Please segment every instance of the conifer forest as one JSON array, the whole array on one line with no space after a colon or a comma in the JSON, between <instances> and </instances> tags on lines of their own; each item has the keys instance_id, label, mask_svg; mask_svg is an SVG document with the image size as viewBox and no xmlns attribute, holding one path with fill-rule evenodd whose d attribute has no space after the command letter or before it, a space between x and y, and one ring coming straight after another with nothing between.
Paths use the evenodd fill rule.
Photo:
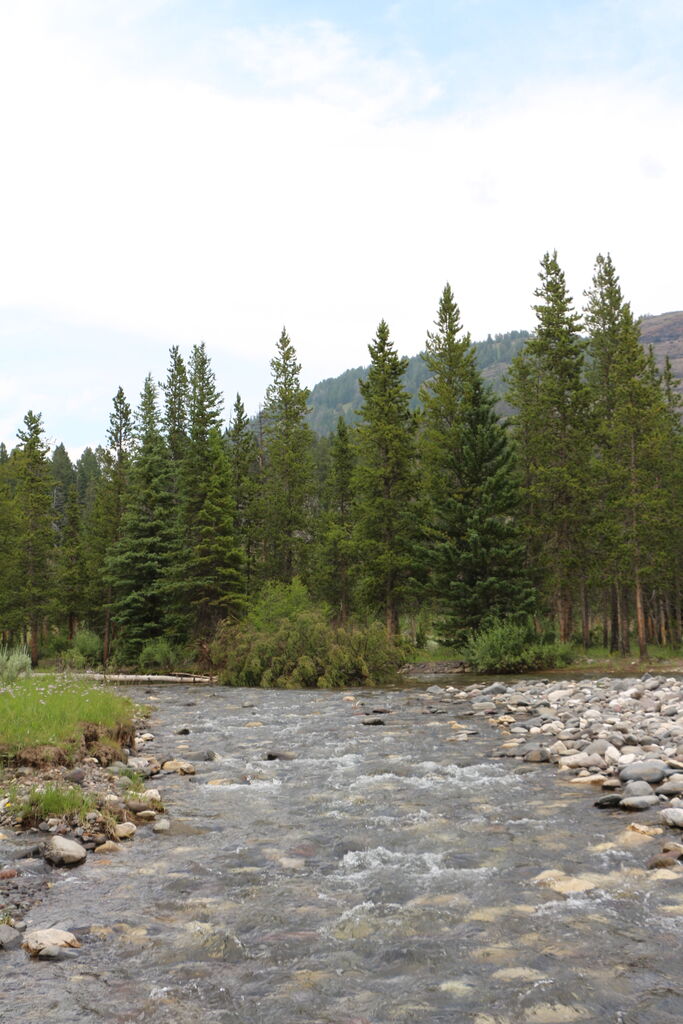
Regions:
<instances>
[{"instance_id":1,"label":"conifer forest","mask_svg":"<svg viewBox=\"0 0 683 1024\"><path fill-rule=\"evenodd\" d=\"M350 646L358 629L423 645L427 637L445 644L457 655L483 630L516 624L541 641L646 655L648 644L681 645L683 609L681 543L683 440L676 382L668 365L662 372L640 340L640 329L609 256L597 256L590 288L581 303L572 299L555 252L543 256L534 302L535 328L513 360L506 381L510 417L500 418L449 284L443 289L422 356L427 372L416 410L404 382L407 361L396 352L389 325L381 319L369 347L370 369L360 386L362 405L351 425L341 418L329 436L312 431L294 342L283 328L271 362L271 380L259 415L251 416L240 398L227 410L203 343L186 354L172 347L165 380L145 379L138 397L115 391L103 442L73 462L62 443L50 452L40 412L28 410L12 450L0 445L0 641L28 646L33 663L69 652L85 664L171 668L186 663L210 669L237 640L240 625L279 603L335 628ZM301 657L294 683L316 684Z\"/></svg>"}]
</instances>

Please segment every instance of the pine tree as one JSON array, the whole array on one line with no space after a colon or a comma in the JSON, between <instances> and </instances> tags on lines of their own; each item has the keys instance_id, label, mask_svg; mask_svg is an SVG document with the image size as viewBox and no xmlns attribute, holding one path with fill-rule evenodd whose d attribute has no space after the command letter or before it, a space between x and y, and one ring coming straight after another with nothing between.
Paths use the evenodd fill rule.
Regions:
<instances>
[{"instance_id":1,"label":"pine tree","mask_svg":"<svg viewBox=\"0 0 683 1024\"><path fill-rule=\"evenodd\" d=\"M587 501L586 486L590 432L588 393L584 377L584 344L579 333L580 323L555 252L544 256L541 262L540 285L535 294L539 301L534 307L537 318L537 331L514 360L509 373L509 401L518 410L514 419L514 431L522 474L523 506L528 537L530 562L543 567L558 620L560 639L567 642L571 638L574 603L582 585L585 566Z\"/></svg>"},{"instance_id":2,"label":"pine tree","mask_svg":"<svg viewBox=\"0 0 683 1024\"><path fill-rule=\"evenodd\" d=\"M324 485L324 510L321 516L321 524L318 556L316 560L318 588L323 598L331 605L340 624L346 623L350 614L352 601L353 539L353 486L354 454L350 432L343 417L339 417L336 430L331 443L329 473Z\"/></svg>"},{"instance_id":3,"label":"pine tree","mask_svg":"<svg viewBox=\"0 0 683 1024\"><path fill-rule=\"evenodd\" d=\"M118 655L125 661L135 661L146 642L162 636L165 618L163 583L167 572L170 543L170 513L169 464L166 448L158 426L157 390L149 375L145 381L135 420L135 443L119 537L106 559L106 574L112 589L112 617L116 628Z\"/></svg>"},{"instance_id":4,"label":"pine tree","mask_svg":"<svg viewBox=\"0 0 683 1024\"><path fill-rule=\"evenodd\" d=\"M357 434L357 461L354 474L355 514L354 536L359 594L367 607L382 611L389 635L398 634L399 616L410 592L413 573L413 547L416 537L415 417L410 411L410 397L403 385L403 377L408 361L398 355L389 339L389 326L382 320L378 326L376 338L369 346L371 365L366 380L360 383L363 404L359 412L360 422Z\"/></svg>"},{"instance_id":5,"label":"pine tree","mask_svg":"<svg viewBox=\"0 0 683 1024\"><path fill-rule=\"evenodd\" d=\"M17 455L8 456L6 447L2 445L0 464L0 635L2 642L7 643L13 640L21 624L16 598L19 584L18 577L18 566L19 542L16 504L13 499L15 490L14 469Z\"/></svg>"},{"instance_id":6,"label":"pine tree","mask_svg":"<svg viewBox=\"0 0 683 1024\"><path fill-rule=\"evenodd\" d=\"M82 517L76 481L68 486L65 499L62 526L60 530L55 554L54 595L55 618L65 626L68 639L72 640L78 625L84 618L86 613L86 574L83 545Z\"/></svg>"},{"instance_id":7,"label":"pine tree","mask_svg":"<svg viewBox=\"0 0 683 1024\"><path fill-rule=\"evenodd\" d=\"M24 419L25 429L18 431L19 444L16 455L16 489L14 497L17 527L17 588L16 599L23 625L28 629L32 664L37 665L41 630L50 597L53 545L52 506L52 475L41 417L29 410Z\"/></svg>"},{"instance_id":8,"label":"pine tree","mask_svg":"<svg viewBox=\"0 0 683 1024\"><path fill-rule=\"evenodd\" d=\"M290 583L296 575L306 577L307 555L311 537L310 509L313 487L312 433L305 420L309 390L301 387L299 378L301 367L287 332L283 327L274 357L271 361L272 381L267 390L263 413L264 465L261 495L261 523L264 564L262 571L264 578Z\"/></svg>"},{"instance_id":9,"label":"pine tree","mask_svg":"<svg viewBox=\"0 0 683 1024\"><path fill-rule=\"evenodd\" d=\"M133 426L130 406L120 386L114 398L107 437L108 447L98 449L99 472L91 501L84 508L84 553L88 578L87 592L88 624L103 634L103 660L106 666L109 659L112 637L111 619L112 587L106 571L106 563L121 535L121 527L130 468Z\"/></svg>"},{"instance_id":10,"label":"pine tree","mask_svg":"<svg viewBox=\"0 0 683 1024\"><path fill-rule=\"evenodd\" d=\"M254 586L258 531L258 499L261 471L260 453L257 440L246 413L241 397L238 392L234 406L233 416L226 434L226 438L231 470L232 490L235 508L235 536L245 555L245 583L247 595L253 592Z\"/></svg>"},{"instance_id":11,"label":"pine tree","mask_svg":"<svg viewBox=\"0 0 683 1024\"><path fill-rule=\"evenodd\" d=\"M518 494L507 435L494 410L495 398L482 380L469 334L458 338L461 329L459 311L448 283L441 296L435 333L429 333L423 358L431 374L422 389L423 411L420 449L427 501L424 553L429 573L427 591L444 616L442 630L445 641L455 645L465 642L470 631L481 626L487 619L527 614L533 605L533 591L524 571L524 547L515 517L518 511Z\"/></svg>"},{"instance_id":12,"label":"pine tree","mask_svg":"<svg viewBox=\"0 0 683 1024\"><path fill-rule=\"evenodd\" d=\"M170 623L175 638L181 642L192 641L203 644L209 639L219 619L228 616L239 617L244 607L243 555L234 535L234 512L228 456L221 432L222 397L216 388L215 377L203 344L193 348L189 364L189 410L186 441L179 470L180 510L172 548L172 565L166 584L170 607Z\"/></svg>"}]
</instances>

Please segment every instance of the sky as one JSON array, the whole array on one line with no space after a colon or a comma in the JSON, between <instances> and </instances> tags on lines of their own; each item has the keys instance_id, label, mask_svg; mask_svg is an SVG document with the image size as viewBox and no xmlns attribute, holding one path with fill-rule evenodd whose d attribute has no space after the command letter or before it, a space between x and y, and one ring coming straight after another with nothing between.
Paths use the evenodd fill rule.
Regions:
<instances>
[{"instance_id":1,"label":"sky","mask_svg":"<svg viewBox=\"0 0 683 1024\"><path fill-rule=\"evenodd\" d=\"M42 413L48 441L65 443L72 455L104 441L114 393L120 384L135 406L146 374L164 380L170 346L205 342L229 411L239 390L250 413L257 410L270 379L270 362L283 325L297 350L305 386L368 362L368 346L382 317L401 355L421 351L445 282L450 282L472 338L534 326L533 295L542 254L555 248L579 307L598 253L610 252L636 314L683 309L680 249L683 232L683 4L678 0L320 0L0 0L0 438L11 448L27 409Z\"/></svg>"}]
</instances>

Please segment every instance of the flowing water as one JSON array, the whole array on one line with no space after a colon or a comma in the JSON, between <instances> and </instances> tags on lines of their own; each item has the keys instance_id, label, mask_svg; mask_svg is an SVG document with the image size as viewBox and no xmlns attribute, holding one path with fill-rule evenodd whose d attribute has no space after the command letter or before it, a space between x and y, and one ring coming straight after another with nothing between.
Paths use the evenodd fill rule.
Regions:
<instances>
[{"instance_id":1,"label":"flowing water","mask_svg":"<svg viewBox=\"0 0 683 1024\"><path fill-rule=\"evenodd\" d=\"M672 1024L683 1020L683 877L657 878L641 868L662 843L629 834L634 845L623 845L629 817L594 809L588 789L558 780L552 768L490 757L501 737L480 717L459 719L475 736L454 725L458 715L445 698L432 698L416 689L391 692L355 691L362 705L349 702L341 692L256 691L174 686L134 691L135 699L153 703L151 752L193 754L214 750L217 759L197 762L196 777L162 776L153 781L161 790L173 827L158 836L146 827L116 855L90 856L83 868L52 873L53 887L30 915L31 927L63 926L77 931L83 944L76 958L58 962L30 961L22 951L0 954L0 1021L4 1024L111 1022L115 1024L413 1024L562 1024L579 1020L631 1024ZM533 880L550 867L591 879L585 891L564 895ZM294 760L264 760L271 750L294 752ZM379 716L385 725L362 724Z\"/></svg>"}]
</instances>

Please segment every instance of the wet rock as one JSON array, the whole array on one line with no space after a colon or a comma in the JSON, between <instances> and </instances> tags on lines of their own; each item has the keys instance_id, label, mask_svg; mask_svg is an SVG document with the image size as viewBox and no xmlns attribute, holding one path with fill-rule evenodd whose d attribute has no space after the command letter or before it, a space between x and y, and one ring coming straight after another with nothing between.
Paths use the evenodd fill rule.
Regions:
<instances>
[{"instance_id":1,"label":"wet rock","mask_svg":"<svg viewBox=\"0 0 683 1024\"><path fill-rule=\"evenodd\" d=\"M105 842L95 847L93 852L96 854L108 854L120 851L121 848L119 843L109 840L105 840Z\"/></svg>"},{"instance_id":2,"label":"wet rock","mask_svg":"<svg viewBox=\"0 0 683 1024\"><path fill-rule=\"evenodd\" d=\"M363 719L361 724L367 726L381 726L385 724L384 719L376 717L372 717L374 718Z\"/></svg>"},{"instance_id":3,"label":"wet rock","mask_svg":"<svg viewBox=\"0 0 683 1024\"><path fill-rule=\"evenodd\" d=\"M84 862L87 856L87 852L83 846L73 840L66 839L61 836L54 836L45 843L42 850L44 859L56 867L67 866L76 866Z\"/></svg>"},{"instance_id":4,"label":"wet rock","mask_svg":"<svg viewBox=\"0 0 683 1024\"><path fill-rule=\"evenodd\" d=\"M665 824L670 826L683 829L683 808L673 807L663 809L660 813L660 818Z\"/></svg>"},{"instance_id":5,"label":"wet rock","mask_svg":"<svg viewBox=\"0 0 683 1024\"><path fill-rule=\"evenodd\" d=\"M154 823L153 828L153 832L158 833L156 834L167 832L170 830L170 821L166 818L162 818Z\"/></svg>"},{"instance_id":6,"label":"wet rock","mask_svg":"<svg viewBox=\"0 0 683 1024\"><path fill-rule=\"evenodd\" d=\"M620 806L622 798L620 794L616 793L611 794L599 798L598 800L594 802L594 806L601 809L608 809Z\"/></svg>"},{"instance_id":7,"label":"wet rock","mask_svg":"<svg viewBox=\"0 0 683 1024\"><path fill-rule=\"evenodd\" d=\"M678 859L673 855L665 853L661 853L652 857L646 864L646 869L651 870L663 868L668 869L678 866Z\"/></svg>"},{"instance_id":8,"label":"wet rock","mask_svg":"<svg viewBox=\"0 0 683 1024\"><path fill-rule=\"evenodd\" d=\"M79 948L81 944L76 937L70 932L55 928L35 930L27 932L21 947L32 956L37 956L45 949ZM52 956L52 952L47 955Z\"/></svg>"},{"instance_id":9,"label":"wet rock","mask_svg":"<svg viewBox=\"0 0 683 1024\"><path fill-rule=\"evenodd\" d=\"M11 950L20 946L21 942L21 932L13 927L6 925L0 925L0 949L7 950Z\"/></svg>"},{"instance_id":10,"label":"wet rock","mask_svg":"<svg viewBox=\"0 0 683 1024\"><path fill-rule=\"evenodd\" d=\"M549 750L544 747L540 747L527 751L523 757L523 761L531 763L545 763L550 762L551 758Z\"/></svg>"},{"instance_id":11,"label":"wet rock","mask_svg":"<svg viewBox=\"0 0 683 1024\"><path fill-rule=\"evenodd\" d=\"M116 824L114 827L114 833L117 839L132 839L138 829L133 822L122 822Z\"/></svg>"},{"instance_id":12,"label":"wet rock","mask_svg":"<svg viewBox=\"0 0 683 1024\"><path fill-rule=\"evenodd\" d=\"M647 810L651 807L659 805L659 800L657 796L653 795L633 796L622 799L619 806L624 810L635 811Z\"/></svg>"},{"instance_id":13,"label":"wet rock","mask_svg":"<svg viewBox=\"0 0 683 1024\"><path fill-rule=\"evenodd\" d=\"M176 731L176 735L185 736L183 735L188 735L190 734L190 730L188 727L184 726L185 727L182 727Z\"/></svg>"},{"instance_id":14,"label":"wet rock","mask_svg":"<svg viewBox=\"0 0 683 1024\"><path fill-rule=\"evenodd\" d=\"M297 758L297 754L293 752L272 750L267 752L264 758L269 761L278 760L291 761Z\"/></svg>"},{"instance_id":15,"label":"wet rock","mask_svg":"<svg viewBox=\"0 0 683 1024\"><path fill-rule=\"evenodd\" d=\"M619 774L620 779L624 782L635 780L640 780L655 784L660 782L670 774L670 769L664 761L657 759L652 759L633 763L623 768Z\"/></svg>"},{"instance_id":16,"label":"wet rock","mask_svg":"<svg viewBox=\"0 0 683 1024\"><path fill-rule=\"evenodd\" d=\"M181 759L172 759L163 763L162 767L163 771L170 773L175 773L185 775L193 775L197 772L194 766L191 762Z\"/></svg>"},{"instance_id":17,"label":"wet rock","mask_svg":"<svg viewBox=\"0 0 683 1024\"><path fill-rule=\"evenodd\" d=\"M623 797L625 798L643 796L649 796L653 795L653 790L649 783L642 780L634 780L625 784L623 791Z\"/></svg>"}]
</instances>

